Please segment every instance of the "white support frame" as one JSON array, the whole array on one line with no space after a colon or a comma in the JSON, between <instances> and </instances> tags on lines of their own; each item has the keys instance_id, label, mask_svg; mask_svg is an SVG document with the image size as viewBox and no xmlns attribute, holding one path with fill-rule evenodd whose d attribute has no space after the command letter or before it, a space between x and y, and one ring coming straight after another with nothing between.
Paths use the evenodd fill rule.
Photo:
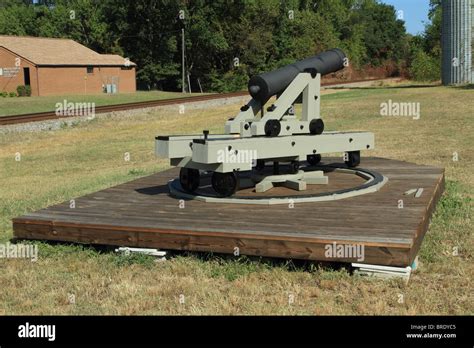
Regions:
<instances>
[{"instance_id":1,"label":"white support frame","mask_svg":"<svg viewBox=\"0 0 474 348\"><path fill-rule=\"evenodd\" d=\"M292 160L305 161L307 155L357 151L373 149L375 145L374 134L369 132L325 132L319 135L294 135L283 137L245 137L229 135L215 135L207 140L199 139L192 141L189 136L180 137L178 136L156 141L156 154L163 158L169 158L174 166L221 172L242 171L251 170L255 163L259 159L279 161L283 162ZM252 159L244 162L241 158L248 158L252 154ZM222 157L229 158L229 161L221 161ZM235 156L239 161L230 161ZM246 156L237 157L239 153Z\"/></svg>"},{"instance_id":2,"label":"white support frame","mask_svg":"<svg viewBox=\"0 0 474 348\"><path fill-rule=\"evenodd\" d=\"M298 74L298 75L272 105L269 110L263 112L263 118L257 114L266 106L261 104L257 100L253 99L247 104L235 118L228 121L225 126L225 132L228 134L239 134L244 137L258 136L265 135L265 125L268 120L281 120L281 130L279 136L284 136L298 134L308 134L311 120L320 118L320 89L321 75L317 74L314 76L308 72ZM297 121L296 117L287 115L288 110L289 110L302 93L302 112L301 119Z\"/></svg>"}]
</instances>

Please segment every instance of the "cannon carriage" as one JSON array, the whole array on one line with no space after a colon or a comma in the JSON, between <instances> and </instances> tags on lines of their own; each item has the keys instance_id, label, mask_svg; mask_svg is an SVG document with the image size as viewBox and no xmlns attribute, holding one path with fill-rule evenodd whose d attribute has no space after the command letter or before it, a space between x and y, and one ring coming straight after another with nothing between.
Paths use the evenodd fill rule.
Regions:
<instances>
[{"instance_id":1,"label":"cannon carriage","mask_svg":"<svg viewBox=\"0 0 474 348\"><path fill-rule=\"evenodd\" d=\"M225 134L210 134L205 129L202 134L181 136L156 136L155 152L158 157L170 159L171 165L180 167L179 183L184 191L192 193L198 189L202 171L212 173L211 182L213 188L219 196L231 196L241 187L248 185L249 173L257 172L261 175L252 175L252 184L267 183L266 176L279 182L278 175L286 175L284 182L288 182L291 188L295 187L290 175L304 177L299 166L316 167L324 154L339 152L345 153L345 162L348 167L357 167L360 162L360 151L374 149L374 135L369 132L325 132L320 113L320 90L321 76L344 69L347 57L340 49L333 49L276 70L252 77L248 84L248 90L252 99L242 107L237 115L225 123ZM322 172L318 171L312 175L306 174L308 183L325 183L320 178ZM294 113L294 104L300 100L302 106L300 116ZM271 173L263 174L268 163L273 164ZM304 185L296 185L296 189L304 189ZM276 100L269 101L276 96Z\"/></svg>"}]
</instances>

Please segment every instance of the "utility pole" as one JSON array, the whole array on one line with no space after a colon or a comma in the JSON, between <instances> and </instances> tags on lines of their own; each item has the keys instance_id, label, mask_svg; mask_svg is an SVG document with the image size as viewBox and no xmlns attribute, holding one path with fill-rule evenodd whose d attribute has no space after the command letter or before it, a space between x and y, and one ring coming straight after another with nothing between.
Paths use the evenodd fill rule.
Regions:
<instances>
[{"instance_id":1,"label":"utility pole","mask_svg":"<svg viewBox=\"0 0 474 348\"><path fill-rule=\"evenodd\" d=\"M185 93L185 35L184 28L182 28L182 67L182 93Z\"/></svg>"}]
</instances>

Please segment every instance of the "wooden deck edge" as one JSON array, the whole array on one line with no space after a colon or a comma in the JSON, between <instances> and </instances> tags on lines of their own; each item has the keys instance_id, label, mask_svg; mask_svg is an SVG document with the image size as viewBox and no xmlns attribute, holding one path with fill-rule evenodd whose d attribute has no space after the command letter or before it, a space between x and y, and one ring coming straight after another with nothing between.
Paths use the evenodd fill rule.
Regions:
<instances>
[{"instance_id":1,"label":"wooden deck edge","mask_svg":"<svg viewBox=\"0 0 474 348\"><path fill-rule=\"evenodd\" d=\"M92 226L55 223L48 221L41 221L37 223L16 218L14 222L14 236L19 239L42 240L88 244L140 247L188 251L211 252L235 254L237 250L240 255L259 256L333 262L351 262L367 263L394 266L405 266L409 263L410 249L408 245L397 245L368 243L351 241L347 242L335 240L319 240L308 238L282 238L278 236L270 236L221 233L199 233L190 231L152 230L140 228L134 229L127 229L115 226L97 225ZM357 258L329 257L327 253L334 243L337 245L364 246L364 260Z\"/></svg>"},{"instance_id":2,"label":"wooden deck edge","mask_svg":"<svg viewBox=\"0 0 474 348\"><path fill-rule=\"evenodd\" d=\"M80 223L62 222L50 220L37 220L25 217L12 218L13 226L14 236L18 238L26 238L20 235L22 230L17 230L14 226L25 225L49 226L52 234L54 235L54 231L60 228L76 228L100 231L107 233L124 232L141 233L178 234L187 236L224 237L228 237L263 240L275 240L287 242L300 242L322 244L326 244L336 242L342 244L354 244L359 243L367 246L380 247L388 247L404 249L412 248L412 244L404 243L378 242L361 242L353 240L332 239L328 239L313 237L295 237L282 235L270 234L233 233L225 232L169 229L141 227L133 226L133 227L114 225L102 224L90 224Z\"/></svg>"},{"instance_id":3,"label":"wooden deck edge","mask_svg":"<svg viewBox=\"0 0 474 348\"><path fill-rule=\"evenodd\" d=\"M432 216L439 201L441 197L445 190L445 173L444 168L442 175L436 185L435 191L426 209L423 220L420 224L417 234L415 237L415 242L411 250L409 258L410 264L411 265L415 259L421 247L422 242L429 228Z\"/></svg>"}]
</instances>

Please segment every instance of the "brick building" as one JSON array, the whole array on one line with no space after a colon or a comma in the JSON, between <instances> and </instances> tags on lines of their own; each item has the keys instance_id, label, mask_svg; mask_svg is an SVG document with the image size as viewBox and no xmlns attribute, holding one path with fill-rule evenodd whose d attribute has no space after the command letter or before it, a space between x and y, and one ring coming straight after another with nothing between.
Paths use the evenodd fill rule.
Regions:
<instances>
[{"instance_id":1,"label":"brick building","mask_svg":"<svg viewBox=\"0 0 474 348\"><path fill-rule=\"evenodd\" d=\"M8 36L0 36L0 92L16 92L18 85L30 85L33 96L61 95L74 94L127 93L136 92L135 64L118 55L100 54L72 40L66 39Z\"/></svg>"}]
</instances>

